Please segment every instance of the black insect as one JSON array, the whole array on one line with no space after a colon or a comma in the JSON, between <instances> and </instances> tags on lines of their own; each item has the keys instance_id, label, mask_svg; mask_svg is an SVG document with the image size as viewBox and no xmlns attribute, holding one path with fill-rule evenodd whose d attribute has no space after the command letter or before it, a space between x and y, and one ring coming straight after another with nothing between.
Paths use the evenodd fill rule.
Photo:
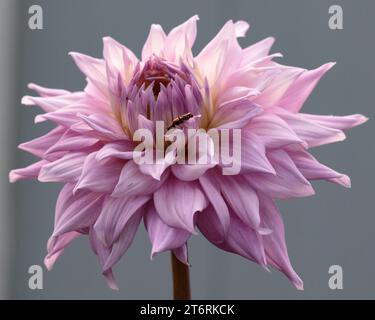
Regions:
<instances>
[{"instance_id":1,"label":"black insect","mask_svg":"<svg viewBox=\"0 0 375 320\"><path fill-rule=\"evenodd\" d=\"M167 131L171 129L171 128L175 128L175 127L180 125L186 121L192 118L193 116L193 114L189 112L189 113L184 114L179 116L173 120L171 124L167 129Z\"/></svg>"}]
</instances>

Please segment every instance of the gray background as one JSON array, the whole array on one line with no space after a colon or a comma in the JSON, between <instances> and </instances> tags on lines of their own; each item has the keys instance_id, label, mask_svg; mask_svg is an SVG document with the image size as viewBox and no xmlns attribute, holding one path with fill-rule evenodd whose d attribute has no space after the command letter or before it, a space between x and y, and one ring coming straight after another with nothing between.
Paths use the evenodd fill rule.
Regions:
<instances>
[{"instance_id":1,"label":"gray background","mask_svg":"<svg viewBox=\"0 0 375 320\"><path fill-rule=\"evenodd\" d=\"M42 85L77 90L83 88L85 80L66 53L76 51L99 57L102 52L102 36L110 35L130 48L139 55L151 23L161 23L166 31L195 14L200 16L195 53L208 42L228 19L244 19L252 25L247 37L240 42L244 46L268 36L276 36L273 52L281 51L284 55L282 63L311 68L329 61L338 61L337 65L326 75L304 107L304 112L342 115L360 112L374 119L375 47L373 42L375 26L373 16L375 1L276 1L254 0L232 1L195 0L183 1L131 1L119 0L105 1L81 0L19 1L12 29L18 42L11 55L16 61L10 75L16 75L16 87L10 105L1 105L2 110L9 108L8 135L12 138L9 149L1 149L2 157L12 155L13 163L7 163L8 169L29 164L35 158L15 149L17 144L45 133L51 126L44 124L35 126L32 121L39 109L21 107L19 102L22 95L29 93L25 85L31 81ZM193 237L189 244L190 250L192 289L193 297L199 299L257 299L261 298L312 299L375 298L374 203L374 126L371 121L363 126L352 130L345 142L315 149L314 153L322 162L350 175L352 179L352 190L327 183L313 183L318 195L308 198L281 202L280 206L286 226L288 248L293 265L305 283L305 292L297 292L282 275L276 271L268 274L258 266L239 257L220 251L207 242L201 235ZM13 255L8 259L12 271L1 275L9 280L9 297L28 299L106 298L114 299L171 298L171 280L168 254L159 255L152 263L149 259L149 241L142 225L132 246L115 269L121 291L115 292L108 289L100 274L99 265L85 237L78 239L65 251L52 272L44 271L44 290L29 290L27 270L31 264L42 264L45 253L46 242L52 230L55 203L60 185L26 181L11 186L9 196L13 209L9 211L8 222ZM44 31L32 31L28 29L28 7L33 4L41 4L44 10ZM344 12L344 30L333 31L328 28L328 9L331 4L342 4ZM344 272L344 289L333 291L328 288L328 267L335 264L342 265ZM8 179L5 173L1 180Z\"/></svg>"}]
</instances>

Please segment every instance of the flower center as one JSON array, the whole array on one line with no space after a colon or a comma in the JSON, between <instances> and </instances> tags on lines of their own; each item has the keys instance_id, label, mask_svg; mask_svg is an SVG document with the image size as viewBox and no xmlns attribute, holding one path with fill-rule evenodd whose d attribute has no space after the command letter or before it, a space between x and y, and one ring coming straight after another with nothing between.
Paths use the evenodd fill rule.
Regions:
<instances>
[{"instance_id":1,"label":"flower center","mask_svg":"<svg viewBox=\"0 0 375 320\"><path fill-rule=\"evenodd\" d=\"M139 88L144 84L147 89L152 83L152 89L154 94L155 100L160 92L161 84L165 87L167 87L171 80L171 78L165 65L158 63L154 60L149 60L143 69L140 77L137 84Z\"/></svg>"}]
</instances>

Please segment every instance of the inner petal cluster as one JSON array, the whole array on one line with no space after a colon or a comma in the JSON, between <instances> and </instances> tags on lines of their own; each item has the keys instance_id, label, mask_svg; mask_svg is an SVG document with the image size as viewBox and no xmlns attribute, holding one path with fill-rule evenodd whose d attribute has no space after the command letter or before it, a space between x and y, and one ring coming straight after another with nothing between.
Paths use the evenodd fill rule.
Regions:
<instances>
[{"instance_id":1,"label":"inner petal cluster","mask_svg":"<svg viewBox=\"0 0 375 320\"><path fill-rule=\"evenodd\" d=\"M130 136L137 129L141 128L154 127L155 121L163 121L166 129L179 117L188 113L197 116L201 113L200 109L202 100L201 91L199 86L194 76L187 66L183 64L177 66L162 59L152 55L149 60L144 63L143 67L138 66L129 85L121 88L122 93L121 98L121 119L123 124L129 131Z\"/></svg>"}]
</instances>

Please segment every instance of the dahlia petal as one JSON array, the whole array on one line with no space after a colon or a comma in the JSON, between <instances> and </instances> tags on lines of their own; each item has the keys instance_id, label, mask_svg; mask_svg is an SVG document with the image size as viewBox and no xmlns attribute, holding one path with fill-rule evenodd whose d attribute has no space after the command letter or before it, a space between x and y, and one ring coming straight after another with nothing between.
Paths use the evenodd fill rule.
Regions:
<instances>
[{"instance_id":1,"label":"dahlia petal","mask_svg":"<svg viewBox=\"0 0 375 320\"><path fill-rule=\"evenodd\" d=\"M210 123L210 127L220 129L243 128L248 122L262 111L261 107L247 100L243 100L227 104L218 109Z\"/></svg>"},{"instance_id":2,"label":"dahlia petal","mask_svg":"<svg viewBox=\"0 0 375 320\"><path fill-rule=\"evenodd\" d=\"M138 128L146 129L153 133L154 135L155 130L155 126L154 122L148 119L144 116L143 115L139 115L138 118Z\"/></svg>"},{"instance_id":3,"label":"dahlia petal","mask_svg":"<svg viewBox=\"0 0 375 320\"><path fill-rule=\"evenodd\" d=\"M94 192L107 193L111 193L116 185L118 181L120 173L124 165L124 162L116 159L109 159L101 161L98 161L96 157L98 152L94 152L87 156L84 162L81 175L75 187L73 192L75 193L79 190L86 189Z\"/></svg>"},{"instance_id":4,"label":"dahlia petal","mask_svg":"<svg viewBox=\"0 0 375 320\"><path fill-rule=\"evenodd\" d=\"M208 204L206 197L196 181L188 183L178 180L171 175L158 190L154 193L154 204L157 211L163 221L169 226L185 230L196 235L194 217L195 213L206 208Z\"/></svg>"},{"instance_id":5,"label":"dahlia petal","mask_svg":"<svg viewBox=\"0 0 375 320\"><path fill-rule=\"evenodd\" d=\"M201 233L205 236L207 240L216 245L224 242L227 235L224 234L223 229L222 223L219 219L216 209L215 210L211 203L205 210L197 215L197 225ZM229 219L228 221L228 230L229 228ZM227 208L228 215L229 217L229 212ZM228 233L228 231L225 232Z\"/></svg>"},{"instance_id":6,"label":"dahlia petal","mask_svg":"<svg viewBox=\"0 0 375 320\"><path fill-rule=\"evenodd\" d=\"M345 187L350 187L350 178L344 174L337 172L330 168L318 162L312 155L307 152L303 151L288 152L293 160L296 166L306 179L311 180L322 180L322 179L342 185Z\"/></svg>"},{"instance_id":7,"label":"dahlia petal","mask_svg":"<svg viewBox=\"0 0 375 320\"><path fill-rule=\"evenodd\" d=\"M268 107L272 106L280 100L295 80L304 70L299 68L289 67L284 67L279 70L270 80L263 91L258 95L254 101L258 104L262 105L264 107Z\"/></svg>"},{"instance_id":8,"label":"dahlia petal","mask_svg":"<svg viewBox=\"0 0 375 320\"><path fill-rule=\"evenodd\" d=\"M79 100L84 98L84 94L81 92L76 92L74 93L69 93L65 95L56 96L38 97L27 96L27 95L22 98L21 103L25 105L38 105L43 111L47 112L51 112L59 110L72 104L76 104Z\"/></svg>"},{"instance_id":9,"label":"dahlia petal","mask_svg":"<svg viewBox=\"0 0 375 320\"><path fill-rule=\"evenodd\" d=\"M64 112L48 112L50 113L41 114L36 116L33 122L37 124L48 120L60 126L62 126L66 128L67 129L75 124L79 120L75 114Z\"/></svg>"},{"instance_id":10,"label":"dahlia petal","mask_svg":"<svg viewBox=\"0 0 375 320\"><path fill-rule=\"evenodd\" d=\"M38 178L39 181L44 182L73 182L78 180L82 171L82 167L85 159L88 155L85 153L76 152L74 153L69 153L65 155L61 158L52 162L46 163L41 169Z\"/></svg>"},{"instance_id":11,"label":"dahlia petal","mask_svg":"<svg viewBox=\"0 0 375 320\"><path fill-rule=\"evenodd\" d=\"M45 156L50 155L57 152L68 152L81 151L87 148L91 147L100 141L96 138L80 135L68 129L64 134L60 135L60 139L48 148L45 152Z\"/></svg>"},{"instance_id":12,"label":"dahlia petal","mask_svg":"<svg viewBox=\"0 0 375 320\"><path fill-rule=\"evenodd\" d=\"M164 158L159 159L155 162L157 163L150 164L146 163L142 164L139 165L139 169L143 174L148 175L155 179L156 180L160 180L165 170L173 164L176 158L176 150L174 150L167 153Z\"/></svg>"},{"instance_id":13,"label":"dahlia petal","mask_svg":"<svg viewBox=\"0 0 375 320\"><path fill-rule=\"evenodd\" d=\"M265 146L261 139L257 136L247 130L242 130L241 142L242 146L241 155L241 164L242 172L248 172L246 171L255 172L261 172L275 174L275 171L268 159L266 155L266 151Z\"/></svg>"},{"instance_id":14,"label":"dahlia petal","mask_svg":"<svg viewBox=\"0 0 375 320\"><path fill-rule=\"evenodd\" d=\"M163 51L165 44L166 39L166 35L164 31L160 25L156 24L152 24L150 30L148 37L143 47L142 52L142 60L145 61L153 54L157 56L163 56Z\"/></svg>"},{"instance_id":15,"label":"dahlia petal","mask_svg":"<svg viewBox=\"0 0 375 320\"><path fill-rule=\"evenodd\" d=\"M200 134L204 139L201 144L200 139L198 135L190 136L189 141L187 146L190 153L188 155L188 160L195 160L195 164L184 164L185 161L179 162L171 167L171 170L176 177L180 180L187 181L192 181L197 179L201 176L208 170L216 166L217 162L214 157L215 155L215 148L214 143L210 135L204 132ZM195 151L195 159L190 159L190 157ZM193 142L195 138L195 148L193 148Z\"/></svg>"},{"instance_id":16,"label":"dahlia petal","mask_svg":"<svg viewBox=\"0 0 375 320\"><path fill-rule=\"evenodd\" d=\"M184 245L190 237L191 233L186 231L182 229L174 228L167 225L160 217L155 208L153 204L150 204L148 208L147 212L144 217L144 221L152 246L151 259L153 259L156 254L169 250L179 249L184 246Z\"/></svg>"},{"instance_id":17,"label":"dahlia petal","mask_svg":"<svg viewBox=\"0 0 375 320\"><path fill-rule=\"evenodd\" d=\"M103 276L104 276L109 287L114 290L119 290L118 286L116 282L111 268L105 269L104 270L104 266L110 254L110 249L105 246L98 237L94 229L90 228L89 236L90 242L91 247L95 254L98 256L100 264L103 270Z\"/></svg>"},{"instance_id":18,"label":"dahlia petal","mask_svg":"<svg viewBox=\"0 0 375 320\"><path fill-rule=\"evenodd\" d=\"M150 198L150 196L137 196L118 198L114 198L106 195L100 215L95 223L94 228L98 236L107 247L111 247L121 236L121 234L131 218Z\"/></svg>"},{"instance_id":19,"label":"dahlia petal","mask_svg":"<svg viewBox=\"0 0 375 320\"><path fill-rule=\"evenodd\" d=\"M236 215L232 214L230 220L231 221L225 239L221 239L220 224L213 208L210 206L198 215L197 224L203 235L212 243L221 249L230 252L235 253L260 264L264 266L266 263L264 249L261 236L252 229L244 224Z\"/></svg>"},{"instance_id":20,"label":"dahlia petal","mask_svg":"<svg viewBox=\"0 0 375 320\"><path fill-rule=\"evenodd\" d=\"M90 227L96 220L100 213L103 201L103 194L95 193L88 191L82 191L75 195L73 194L74 184L67 183L62 189L57 200L55 218L55 224L53 233L53 237L65 234L65 233L79 230Z\"/></svg>"},{"instance_id":21,"label":"dahlia petal","mask_svg":"<svg viewBox=\"0 0 375 320\"><path fill-rule=\"evenodd\" d=\"M63 107L54 111L49 112L44 114L37 115L35 118L35 123L39 123L48 120L52 121L61 126L70 127L74 125L81 120L77 115L78 114L90 115L94 112L107 112L107 105L104 104L93 99L83 99L70 104Z\"/></svg>"},{"instance_id":22,"label":"dahlia petal","mask_svg":"<svg viewBox=\"0 0 375 320\"><path fill-rule=\"evenodd\" d=\"M268 55L271 48L275 40L273 37L268 37L244 49L243 48L241 65L243 66L249 64L249 62L252 62L257 60Z\"/></svg>"},{"instance_id":23,"label":"dahlia petal","mask_svg":"<svg viewBox=\"0 0 375 320\"><path fill-rule=\"evenodd\" d=\"M218 176L218 180L223 195L229 205L232 209L235 214L248 226L255 230L258 230L260 225L259 204L258 198L255 191L250 185L248 181L242 176L238 175L239 176Z\"/></svg>"},{"instance_id":24,"label":"dahlia petal","mask_svg":"<svg viewBox=\"0 0 375 320\"><path fill-rule=\"evenodd\" d=\"M217 164L215 163L211 163L213 164L195 164L191 165L187 164L177 164L171 167L171 170L176 177L180 180L185 181L191 181L196 180L200 177L205 174L206 171L212 168Z\"/></svg>"},{"instance_id":25,"label":"dahlia petal","mask_svg":"<svg viewBox=\"0 0 375 320\"><path fill-rule=\"evenodd\" d=\"M93 130L100 136L105 139L114 140L126 140L129 138L125 134L122 128L116 119L108 115L102 114L94 114L87 116L80 114L79 117ZM71 128L74 129L76 128Z\"/></svg>"},{"instance_id":26,"label":"dahlia petal","mask_svg":"<svg viewBox=\"0 0 375 320\"><path fill-rule=\"evenodd\" d=\"M302 107L304 103L323 75L336 64L331 62L326 64L325 64L316 69L312 70L307 70L302 73L293 83L284 94L280 101L276 104L281 107L282 107L291 112L298 112Z\"/></svg>"},{"instance_id":27,"label":"dahlia petal","mask_svg":"<svg viewBox=\"0 0 375 320\"><path fill-rule=\"evenodd\" d=\"M191 50L196 38L197 30L196 23L199 18L197 14L182 24L172 29L167 36L164 51L166 58L177 62L179 57L183 57L186 50Z\"/></svg>"},{"instance_id":28,"label":"dahlia petal","mask_svg":"<svg viewBox=\"0 0 375 320\"><path fill-rule=\"evenodd\" d=\"M285 274L298 290L303 290L303 283L302 281L293 269L290 262L285 241L284 225L278 209L272 200L264 196L260 197L260 209L262 213L262 220L263 226L272 230L273 232L268 235L263 237L263 241L267 259L267 263L276 268Z\"/></svg>"},{"instance_id":29,"label":"dahlia petal","mask_svg":"<svg viewBox=\"0 0 375 320\"><path fill-rule=\"evenodd\" d=\"M344 140L346 137L343 131L336 129L331 128L320 125L315 122L307 120L298 114L293 114L289 112L278 112L277 115L287 123L290 128L294 131L299 138L307 143L308 147L314 147L335 142Z\"/></svg>"},{"instance_id":30,"label":"dahlia petal","mask_svg":"<svg viewBox=\"0 0 375 320\"><path fill-rule=\"evenodd\" d=\"M131 244L138 229L143 214L142 210L138 210L129 218L121 231L117 240L115 240L111 248L110 253L104 264L103 269L104 271L111 270L112 266L119 261L119 260L129 248Z\"/></svg>"},{"instance_id":31,"label":"dahlia petal","mask_svg":"<svg viewBox=\"0 0 375 320\"><path fill-rule=\"evenodd\" d=\"M71 92L61 89L55 89L43 87L34 83L30 83L26 86L30 89L37 92L41 97L49 97L66 95L71 93Z\"/></svg>"},{"instance_id":32,"label":"dahlia petal","mask_svg":"<svg viewBox=\"0 0 375 320\"><path fill-rule=\"evenodd\" d=\"M347 130L362 124L366 122L368 118L360 114L356 114L345 116L339 116L327 115L329 116L321 115L315 115L309 114L299 113L300 117L301 117L307 120L315 123L324 127L341 130Z\"/></svg>"},{"instance_id":33,"label":"dahlia petal","mask_svg":"<svg viewBox=\"0 0 375 320\"><path fill-rule=\"evenodd\" d=\"M24 168L16 169L11 170L9 174L9 181L12 183L25 179L35 179L39 175L41 168L49 162L45 160L41 160L28 166Z\"/></svg>"},{"instance_id":34,"label":"dahlia petal","mask_svg":"<svg viewBox=\"0 0 375 320\"><path fill-rule=\"evenodd\" d=\"M79 53L73 52L68 53L74 60L74 61L83 74L90 80L101 93L107 96L106 82L106 74L105 61L102 59L98 59Z\"/></svg>"},{"instance_id":35,"label":"dahlia petal","mask_svg":"<svg viewBox=\"0 0 375 320\"><path fill-rule=\"evenodd\" d=\"M124 140L116 142L111 142L104 145L98 152L96 158L98 160L103 160L109 158L115 158L120 159L129 160L138 155L138 152L134 151L134 146L132 142L128 140Z\"/></svg>"},{"instance_id":36,"label":"dahlia petal","mask_svg":"<svg viewBox=\"0 0 375 320\"><path fill-rule=\"evenodd\" d=\"M173 253L178 260L184 264L188 266L190 266L188 256L188 251L187 244L185 244L180 247L173 250Z\"/></svg>"},{"instance_id":37,"label":"dahlia petal","mask_svg":"<svg viewBox=\"0 0 375 320\"><path fill-rule=\"evenodd\" d=\"M219 32L202 50L195 59L199 67L202 74L206 76L210 85L220 78L219 76L225 63L226 57L232 64L227 68L226 72L230 73L240 62L240 55L241 51L236 40L236 36L242 36L242 32L240 32L241 26L244 30L242 22L236 25L230 19L222 28ZM235 53L239 54L238 56L234 56ZM232 49L236 48L236 50Z\"/></svg>"},{"instance_id":38,"label":"dahlia petal","mask_svg":"<svg viewBox=\"0 0 375 320\"><path fill-rule=\"evenodd\" d=\"M124 166L120 174L119 180L112 194L113 197L120 197L138 195L146 194L150 194L154 192L163 182L168 175L167 173L163 175L161 181L157 180L153 178L149 175L144 174L140 171L139 166L132 161L128 161Z\"/></svg>"},{"instance_id":39,"label":"dahlia petal","mask_svg":"<svg viewBox=\"0 0 375 320\"><path fill-rule=\"evenodd\" d=\"M49 239L47 249L48 252L44 260L44 263L47 269L50 270L52 269L55 263L62 253L67 245L80 235L80 233L73 231L60 235L56 236L53 236Z\"/></svg>"},{"instance_id":40,"label":"dahlia petal","mask_svg":"<svg viewBox=\"0 0 375 320\"><path fill-rule=\"evenodd\" d=\"M214 237L216 242L221 242L224 240L228 230L230 222L229 211L227 206L220 192L217 180L215 176L212 172L207 172L203 175L199 179L200 184L207 198L211 204L214 209L214 215L216 215L217 227L217 233L215 233L216 236Z\"/></svg>"},{"instance_id":41,"label":"dahlia petal","mask_svg":"<svg viewBox=\"0 0 375 320\"><path fill-rule=\"evenodd\" d=\"M246 22L241 20L234 23L235 32L235 36L238 37L243 37L247 34L246 33L249 28L249 24Z\"/></svg>"},{"instance_id":42,"label":"dahlia petal","mask_svg":"<svg viewBox=\"0 0 375 320\"><path fill-rule=\"evenodd\" d=\"M258 95L260 92L254 89L242 86L233 86L235 87L228 88L224 93L220 95L220 98L218 103L219 105L219 109L224 106L228 103L232 103L238 101L246 100L250 100Z\"/></svg>"},{"instance_id":43,"label":"dahlia petal","mask_svg":"<svg viewBox=\"0 0 375 320\"><path fill-rule=\"evenodd\" d=\"M276 172L276 175L261 173L248 174L246 177L250 184L257 190L259 190L271 197L281 199L296 197L303 197L313 195L314 191L310 183L300 172L289 155L283 150L275 150L268 153L268 158L271 162Z\"/></svg>"},{"instance_id":44,"label":"dahlia petal","mask_svg":"<svg viewBox=\"0 0 375 320\"><path fill-rule=\"evenodd\" d=\"M211 49L207 53L207 57L202 58L200 53L198 57L196 57L197 63L200 67L201 73L205 75L205 78L210 86L214 86L216 81L221 78L221 74L224 67L228 52L229 40L226 40L219 43L216 47Z\"/></svg>"},{"instance_id":45,"label":"dahlia petal","mask_svg":"<svg viewBox=\"0 0 375 320\"><path fill-rule=\"evenodd\" d=\"M132 74L136 67L139 61L133 52L129 49L112 38L107 36L103 38L103 56L108 66L112 67L113 66L116 68L118 72L124 76L124 81L125 79L127 84L130 81Z\"/></svg>"},{"instance_id":46,"label":"dahlia petal","mask_svg":"<svg viewBox=\"0 0 375 320\"><path fill-rule=\"evenodd\" d=\"M303 145L301 146L307 147L307 144L301 139L297 135L290 127L286 122L279 117L273 114L261 114L251 120L246 129L258 136L263 142L267 148L278 148L287 146L293 144Z\"/></svg>"},{"instance_id":47,"label":"dahlia petal","mask_svg":"<svg viewBox=\"0 0 375 320\"><path fill-rule=\"evenodd\" d=\"M43 158L45 152L50 148L57 143L57 142L63 135L67 128L61 127L60 126L55 128L49 132L47 134L27 142L23 143L22 143L17 147L20 149L30 153L40 158Z\"/></svg>"}]
</instances>

